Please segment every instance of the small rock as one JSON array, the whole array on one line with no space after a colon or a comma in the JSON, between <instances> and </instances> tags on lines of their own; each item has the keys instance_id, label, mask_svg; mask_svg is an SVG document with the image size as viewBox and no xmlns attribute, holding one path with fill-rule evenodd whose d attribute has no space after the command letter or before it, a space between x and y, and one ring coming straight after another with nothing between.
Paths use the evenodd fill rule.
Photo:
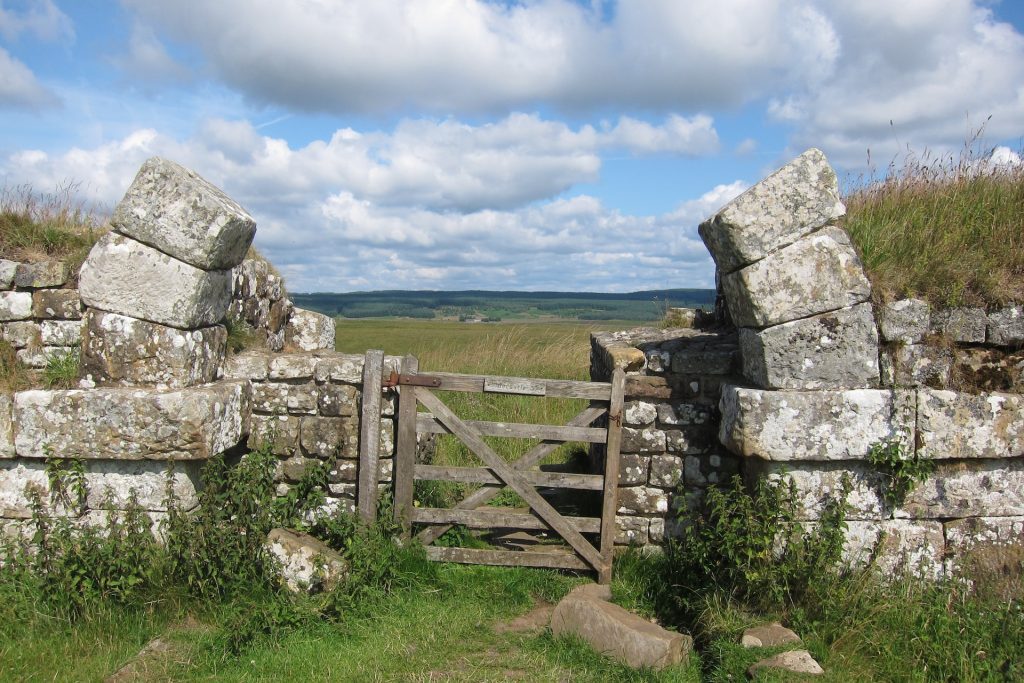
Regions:
<instances>
[{"instance_id":1,"label":"small rock","mask_svg":"<svg viewBox=\"0 0 1024 683\"><path fill-rule=\"evenodd\" d=\"M749 628L744 631L740 641L743 646L748 648L755 647L770 647L801 642L800 638L796 633L777 622Z\"/></svg>"},{"instance_id":2,"label":"small rock","mask_svg":"<svg viewBox=\"0 0 1024 683\"><path fill-rule=\"evenodd\" d=\"M343 557L324 543L309 535L282 528L275 528L269 532L266 544L268 551L280 562L282 579L289 589L296 593L302 590L309 592L329 590L341 580L347 571L347 566Z\"/></svg>"},{"instance_id":3,"label":"small rock","mask_svg":"<svg viewBox=\"0 0 1024 683\"><path fill-rule=\"evenodd\" d=\"M753 678L757 671L764 668L776 669L810 675L823 675L824 671L807 650L795 650L781 653L769 658L764 659L750 666L746 672L749 677Z\"/></svg>"}]
</instances>

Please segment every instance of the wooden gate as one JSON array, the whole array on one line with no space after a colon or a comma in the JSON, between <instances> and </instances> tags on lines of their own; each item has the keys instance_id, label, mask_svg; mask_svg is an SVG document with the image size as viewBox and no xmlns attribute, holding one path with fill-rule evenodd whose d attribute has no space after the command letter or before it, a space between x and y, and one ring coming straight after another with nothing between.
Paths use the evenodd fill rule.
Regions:
<instances>
[{"instance_id":1,"label":"wooden gate","mask_svg":"<svg viewBox=\"0 0 1024 683\"><path fill-rule=\"evenodd\" d=\"M413 523L429 525L415 537L427 547L428 556L434 560L482 564L563 568L597 571L599 582L608 583L611 577L623 404L624 373L617 369L610 383L438 373L418 374L415 357L404 358L401 373L393 373L386 385L399 386L395 471L395 517L409 539ZM434 390L528 395L541 397L589 399L591 404L565 425L543 425L462 420L438 397ZM562 538L574 552L527 552L440 547L432 544L454 524L475 528L549 530ZM604 475L573 474L538 471L531 468L565 442L597 443L606 446ZM416 464L417 434L453 434L483 462L483 467L450 467ZM421 508L413 505L414 481L433 480L480 484L484 485L452 508ZM537 492L537 487L601 491L603 495L600 518L562 515ZM517 461L508 463L485 442L484 436L540 439L539 443ZM529 513L514 513L484 505L507 486L529 505ZM583 534L597 535L597 544L591 543ZM606 426L594 427L593 422L604 419ZM417 405L424 405L429 413L417 412Z\"/></svg>"}]
</instances>

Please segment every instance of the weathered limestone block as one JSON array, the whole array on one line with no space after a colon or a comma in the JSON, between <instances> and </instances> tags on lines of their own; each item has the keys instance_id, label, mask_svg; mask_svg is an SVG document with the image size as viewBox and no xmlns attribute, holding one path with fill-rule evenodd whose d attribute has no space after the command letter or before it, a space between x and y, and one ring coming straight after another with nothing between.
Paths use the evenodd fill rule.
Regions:
<instances>
[{"instance_id":1,"label":"weathered limestone block","mask_svg":"<svg viewBox=\"0 0 1024 683\"><path fill-rule=\"evenodd\" d=\"M879 311L878 320L881 336L884 341L889 342L908 344L915 344L921 341L930 329L930 311L927 302L919 299L904 299L882 305Z\"/></svg>"},{"instance_id":2,"label":"weathered limestone block","mask_svg":"<svg viewBox=\"0 0 1024 683\"><path fill-rule=\"evenodd\" d=\"M251 429L247 443L249 449L259 449L265 446L269 447L271 452L280 457L289 457L297 452L302 419L296 416L280 415L261 415L253 414L251 418Z\"/></svg>"},{"instance_id":3,"label":"weathered limestone block","mask_svg":"<svg viewBox=\"0 0 1024 683\"><path fill-rule=\"evenodd\" d=\"M1004 346L1018 346L1024 344L1024 306L1014 305L989 314L988 318L987 339L989 343Z\"/></svg>"},{"instance_id":4,"label":"weathered limestone block","mask_svg":"<svg viewBox=\"0 0 1024 683\"><path fill-rule=\"evenodd\" d=\"M81 269L79 292L83 303L94 308L184 329L192 329L209 326L222 321L229 307L231 278L229 270L204 271L132 239L111 232L101 238L93 248Z\"/></svg>"},{"instance_id":5,"label":"weathered limestone block","mask_svg":"<svg viewBox=\"0 0 1024 683\"><path fill-rule=\"evenodd\" d=\"M294 308L285 330L285 343L295 346L298 350L311 351L325 349L334 349L335 335L335 322L330 316L299 308Z\"/></svg>"},{"instance_id":6,"label":"weathered limestone block","mask_svg":"<svg viewBox=\"0 0 1024 683\"><path fill-rule=\"evenodd\" d=\"M972 395L948 391L923 389L918 392L917 405L919 441L919 452L925 457L936 459L963 458L1004 458L1024 455L1024 397L1017 394L1000 394Z\"/></svg>"},{"instance_id":7,"label":"weathered limestone block","mask_svg":"<svg viewBox=\"0 0 1024 683\"><path fill-rule=\"evenodd\" d=\"M699 232L722 273L730 273L765 256L840 217L845 214L845 208L839 198L837 177L821 151L812 148L743 193L720 210L716 215L699 226Z\"/></svg>"},{"instance_id":8,"label":"weathered limestone block","mask_svg":"<svg viewBox=\"0 0 1024 683\"><path fill-rule=\"evenodd\" d=\"M308 417L303 420L300 433L300 444L304 453L311 456L321 458L353 458L358 456L359 438L359 422L356 418Z\"/></svg>"},{"instance_id":9,"label":"weathered limestone block","mask_svg":"<svg viewBox=\"0 0 1024 683\"><path fill-rule=\"evenodd\" d=\"M864 458L873 444L888 439L896 439L908 450L912 448L912 436L915 423L915 399L913 391L859 390L816 392L779 392L730 386L724 389L720 406L722 417L719 434L720 441L735 454L776 461L819 461L852 460Z\"/></svg>"},{"instance_id":10,"label":"weathered limestone block","mask_svg":"<svg viewBox=\"0 0 1024 683\"><path fill-rule=\"evenodd\" d=\"M895 346L884 349L880 356L880 370L883 384L888 386L907 387L929 386L935 388L943 388L949 385L954 362L953 352L949 348L924 344L898 344Z\"/></svg>"},{"instance_id":11,"label":"weathered limestone block","mask_svg":"<svg viewBox=\"0 0 1024 683\"><path fill-rule=\"evenodd\" d=\"M288 354L271 356L269 372L269 380L306 380L313 379L320 359L311 353L292 353Z\"/></svg>"},{"instance_id":12,"label":"weathered limestone block","mask_svg":"<svg viewBox=\"0 0 1024 683\"><path fill-rule=\"evenodd\" d=\"M753 383L768 389L820 389L865 388L877 386L879 380L878 339L870 303L863 303L852 307L782 324L762 330L740 328L739 334L744 376Z\"/></svg>"},{"instance_id":13,"label":"weathered limestone block","mask_svg":"<svg viewBox=\"0 0 1024 683\"><path fill-rule=\"evenodd\" d=\"M758 672L765 669L789 672L804 676L815 676L824 675L825 671L807 650L800 649L782 652L754 663L747 670L747 676L752 679L756 677Z\"/></svg>"},{"instance_id":14,"label":"weathered limestone block","mask_svg":"<svg viewBox=\"0 0 1024 683\"><path fill-rule=\"evenodd\" d=\"M771 647L802 642L799 636L793 631L783 626L778 621L745 629L739 642L744 648L763 647Z\"/></svg>"},{"instance_id":15,"label":"weathered limestone block","mask_svg":"<svg viewBox=\"0 0 1024 683\"><path fill-rule=\"evenodd\" d=\"M82 345L82 371L100 385L125 386L150 384L166 388L181 388L215 381L224 360L227 347L227 331L222 325L216 325L194 330L184 330L118 314L89 309L84 318L85 333ZM44 320L43 324L62 324Z\"/></svg>"},{"instance_id":16,"label":"weathered limestone block","mask_svg":"<svg viewBox=\"0 0 1024 683\"><path fill-rule=\"evenodd\" d=\"M40 324L40 336L42 344L49 346L78 346L82 341L82 322L73 320L43 320Z\"/></svg>"},{"instance_id":17,"label":"weathered limestone block","mask_svg":"<svg viewBox=\"0 0 1024 683\"><path fill-rule=\"evenodd\" d=\"M636 454L620 454L619 486L626 486L642 484L646 484L648 480L648 474L650 463L650 457Z\"/></svg>"},{"instance_id":18,"label":"weathered limestone block","mask_svg":"<svg viewBox=\"0 0 1024 683\"><path fill-rule=\"evenodd\" d=\"M23 349L30 346L38 347L42 344L39 325L31 321L13 321L15 322L0 323L0 338L9 343L13 347L17 349Z\"/></svg>"},{"instance_id":19,"label":"weathered limestone block","mask_svg":"<svg viewBox=\"0 0 1024 683\"><path fill-rule=\"evenodd\" d=\"M729 346L714 349L679 349L672 354L671 371L675 373L686 374L719 375L726 375L731 373L735 370L736 362L736 347Z\"/></svg>"},{"instance_id":20,"label":"weathered limestone block","mask_svg":"<svg viewBox=\"0 0 1024 683\"><path fill-rule=\"evenodd\" d=\"M597 651L635 668L645 667L660 669L680 663L692 648L692 639L688 636L668 631L608 601L608 594L595 586L582 586L575 589L559 602L552 613L551 627L554 637L573 635L582 639Z\"/></svg>"},{"instance_id":21,"label":"weathered limestone block","mask_svg":"<svg viewBox=\"0 0 1024 683\"><path fill-rule=\"evenodd\" d=\"M657 410L655 404L642 401L630 401L625 404L625 418L626 424L637 426L644 426L653 423L657 417Z\"/></svg>"},{"instance_id":22,"label":"weathered limestone block","mask_svg":"<svg viewBox=\"0 0 1024 683\"><path fill-rule=\"evenodd\" d=\"M664 513L668 511L668 494L663 489L645 486L623 487L618 489L618 514L653 514Z\"/></svg>"},{"instance_id":23,"label":"weathered limestone block","mask_svg":"<svg viewBox=\"0 0 1024 683\"><path fill-rule=\"evenodd\" d=\"M984 310L979 308L954 308L934 312L931 317L931 325L933 330L956 342L967 343L984 343L986 339L986 333L989 320Z\"/></svg>"},{"instance_id":24,"label":"weathered limestone block","mask_svg":"<svg viewBox=\"0 0 1024 683\"><path fill-rule=\"evenodd\" d=\"M661 453L666 451L666 437L664 432L653 428L641 429L635 429L624 427L622 433L621 452L626 453Z\"/></svg>"},{"instance_id":25,"label":"weathered limestone block","mask_svg":"<svg viewBox=\"0 0 1024 683\"><path fill-rule=\"evenodd\" d=\"M260 412L275 414L316 414L318 391L317 386L311 382L296 384L277 382L253 383L253 409Z\"/></svg>"},{"instance_id":26,"label":"weathered limestone block","mask_svg":"<svg viewBox=\"0 0 1024 683\"><path fill-rule=\"evenodd\" d=\"M648 542L650 521L648 518L627 516L617 516L615 519L616 530L614 543L617 545L646 545Z\"/></svg>"},{"instance_id":27,"label":"weathered limestone block","mask_svg":"<svg viewBox=\"0 0 1024 683\"><path fill-rule=\"evenodd\" d=\"M266 543L269 554L277 560L282 582L293 592L307 591L311 593L329 590L343 580L348 571L348 565L342 556L321 541L307 534L276 527L269 532Z\"/></svg>"},{"instance_id":28,"label":"weathered limestone block","mask_svg":"<svg viewBox=\"0 0 1024 683\"><path fill-rule=\"evenodd\" d=\"M1012 577L1024 550L1024 516L1011 517L973 517L947 522L944 526L946 541L946 572L951 576L974 573L977 569L995 576L1004 574Z\"/></svg>"},{"instance_id":29,"label":"weathered limestone block","mask_svg":"<svg viewBox=\"0 0 1024 683\"><path fill-rule=\"evenodd\" d=\"M84 463L86 489L85 508L91 510L123 510L128 508L134 493L134 500L145 511L166 511L168 507L167 493L168 473L165 463L150 461L90 460ZM39 460L17 459L0 464L0 517L30 518L31 510L24 486L30 484L40 491L44 502L50 502L50 480L46 473L45 461ZM170 475L171 487L179 509L190 510L198 504L197 485L200 480L200 469L197 463L180 463ZM58 511L72 512L62 508Z\"/></svg>"},{"instance_id":30,"label":"weathered limestone block","mask_svg":"<svg viewBox=\"0 0 1024 683\"><path fill-rule=\"evenodd\" d=\"M828 505L836 503L841 495L843 480L847 478L851 487L847 500L849 506L847 520L881 520L889 516L889 512L880 495L880 478L875 470L862 462L807 463L803 462L769 462L753 459L746 463L745 476L749 486L761 478L776 482L792 482L796 491L798 520L818 520Z\"/></svg>"},{"instance_id":31,"label":"weathered limestone block","mask_svg":"<svg viewBox=\"0 0 1024 683\"><path fill-rule=\"evenodd\" d=\"M0 293L0 321L7 321L24 320L30 318L32 314L32 294L28 292L21 292L5 291Z\"/></svg>"},{"instance_id":32,"label":"weathered limestone block","mask_svg":"<svg viewBox=\"0 0 1024 683\"><path fill-rule=\"evenodd\" d=\"M364 356L352 354L333 353L320 356L315 366L315 378L318 383L336 382L362 383Z\"/></svg>"},{"instance_id":33,"label":"weathered limestone block","mask_svg":"<svg viewBox=\"0 0 1024 683\"><path fill-rule=\"evenodd\" d=\"M64 285L68 278L68 269L65 262L56 260L46 260L34 263L24 263L18 264L14 279L14 286L20 288L34 288L57 287Z\"/></svg>"},{"instance_id":34,"label":"weathered limestone block","mask_svg":"<svg viewBox=\"0 0 1024 683\"><path fill-rule=\"evenodd\" d=\"M77 320L82 318L82 311L81 302L78 291L73 289L41 289L32 293L33 300L32 309L33 317L41 319L54 319Z\"/></svg>"},{"instance_id":35,"label":"weathered limestone block","mask_svg":"<svg viewBox=\"0 0 1024 683\"><path fill-rule=\"evenodd\" d=\"M0 259L0 290L10 290L14 285L14 279L19 263L4 259Z\"/></svg>"},{"instance_id":36,"label":"weathered limestone block","mask_svg":"<svg viewBox=\"0 0 1024 683\"><path fill-rule=\"evenodd\" d=\"M903 505L894 513L896 517L932 518L945 518L976 516L1009 516L1024 515L1024 462L1019 457L1009 460L973 460L941 462L933 475L924 482L917 485L908 495Z\"/></svg>"},{"instance_id":37,"label":"weathered limestone block","mask_svg":"<svg viewBox=\"0 0 1024 683\"><path fill-rule=\"evenodd\" d=\"M233 268L243 260L256 231L255 221L245 210L220 190L192 171L165 159L153 156L144 163L110 219L115 230L203 270L220 270Z\"/></svg>"},{"instance_id":38,"label":"weathered limestone block","mask_svg":"<svg viewBox=\"0 0 1024 683\"><path fill-rule=\"evenodd\" d=\"M896 577L903 573L934 579L942 577L944 571L943 560L945 542L942 523L937 521L915 521L898 519L879 522L869 521L848 521L842 559L851 566L864 566L874 559L877 570L882 577ZM882 541L879 547L879 538L883 533Z\"/></svg>"},{"instance_id":39,"label":"weathered limestone block","mask_svg":"<svg viewBox=\"0 0 1024 683\"><path fill-rule=\"evenodd\" d=\"M14 435L12 418L13 412L13 395L6 393L0 393L0 458L15 458Z\"/></svg>"},{"instance_id":40,"label":"weathered limestone block","mask_svg":"<svg viewBox=\"0 0 1024 683\"><path fill-rule=\"evenodd\" d=\"M324 384L319 387L318 407L320 414L327 417L350 416L358 414L359 408L359 391L355 386L342 384Z\"/></svg>"},{"instance_id":41,"label":"weathered limestone block","mask_svg":"<svg viewBox=\"0 0 1024 683\"><path fill-rule=\"evenodd\" d=\"M88 459L115 459L192 460L205 459L238 445L250 431L251 393L249 382L234 381L189 388L172 392L118 388L54 391L33 390L15 394L14 412L16 453L21 457L44 458L50 455Z\"/></svg>"},{"instance_id":42,"label":"weathered limestone block","mask_svg":"<svg viewBox=\"0 0 1024 683\"><path fill-rule=\"evenodd\" d=\"M672 455L653 455L651 459L649 480L651 485L671 489L678 485L683 480L683 457Z\"/></svg>"},{"instance_id":43,"label":"weathered limestone block","mask_svg":"<svg viewBox=\"0 0 1024 683\"><path fill-rule=\"evenodd\" d=\"M271 354L265 351L255 350L250 350L242 353L229 355L226 359L223 368L224 378L229 379L245 379L257 382L261 382L267 380L269 373L269 367L271 359Z\"/></svg>"},{"instance_id":44,"label":"weathered limestone block","mask_svg":"<svg viewBox=\"0 0 1024 683\"><path fill-rule=\"evenodd\" d=\"M734 324L741 327L766 327L864 302L869 298L871 289L860 261L846 232L839 227L828 226L793 243L740 270L723 276L722 283Z\"/></svg>"}]
</instances>

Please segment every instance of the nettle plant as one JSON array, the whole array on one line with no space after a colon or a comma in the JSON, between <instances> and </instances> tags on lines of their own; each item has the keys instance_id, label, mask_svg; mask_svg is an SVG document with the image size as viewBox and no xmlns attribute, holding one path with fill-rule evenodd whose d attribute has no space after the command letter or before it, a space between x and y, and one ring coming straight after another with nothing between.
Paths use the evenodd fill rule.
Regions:
<instances>
[{"instance_id":1,"label":"nettle plant","mask_svg":"<svg viewBox=\"0 0 1024 683\"><path fill-rule=\"evenodd\" d=\"M880 493L885 503L891 507L897 507L903 504L908 494L920 483L924 482L935 470L935 462L922 456L916 450L908 454L903 440L896 438L888 438L871 445L867 455L867 460L882 477L880 489Z\"/></svg>"}]
</instances>

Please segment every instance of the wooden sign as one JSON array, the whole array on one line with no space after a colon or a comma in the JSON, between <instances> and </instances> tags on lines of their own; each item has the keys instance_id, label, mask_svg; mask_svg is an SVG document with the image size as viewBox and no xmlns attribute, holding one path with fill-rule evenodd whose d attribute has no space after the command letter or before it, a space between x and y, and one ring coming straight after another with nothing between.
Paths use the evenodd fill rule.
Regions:
<instances>
[{"instance_id":1,"label":"wooden sign","mask_svg":"<svg viewBox=\"0 0 1024 683\"><path fill-rule=\"evenodd\" d=\"M545 383L523 379L498 378L488 377L484 379L484 392L542 396L546 395L546 388Z\"/></svg>"}]
</instances>

